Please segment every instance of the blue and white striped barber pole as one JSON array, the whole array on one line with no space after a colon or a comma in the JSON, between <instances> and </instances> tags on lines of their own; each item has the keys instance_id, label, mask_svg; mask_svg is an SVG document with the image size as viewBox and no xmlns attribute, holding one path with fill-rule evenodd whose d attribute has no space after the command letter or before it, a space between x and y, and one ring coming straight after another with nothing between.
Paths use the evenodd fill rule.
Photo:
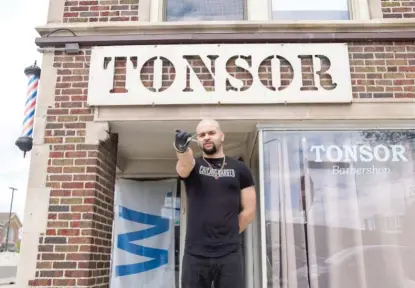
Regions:
<instances>
[{"instance_id":1,"label":"blue and white striped barber pole","mask_svg":"<svg viewBox=\"0 0 415 288\"><path fill-rule=\"evenodd\" d=\"M27 67L24 71L28 79L28 83L24 114L23 127L22 135L17 139L16 144L24 153L25 158L26 152L31 151L33 143L34 118L35 114L37 99L38 89L41 71L41 69L37 66L35 61L34 65Z\"/></svg>"},{"instance_id":2,"label":"blue and white striped barber pole","mask_svg":"<svg viewBox=\"0 0 415 288\"><path fill-rule=\"evenodd\" d=\"M175 203L177 184L177 180L147 181L141 181L118 179L116 184L113 235L113 242L111 268L111 288L138 287L165 288L176 288L175 245L175 221L177 217Z\"/></svg>"}]
</instances>

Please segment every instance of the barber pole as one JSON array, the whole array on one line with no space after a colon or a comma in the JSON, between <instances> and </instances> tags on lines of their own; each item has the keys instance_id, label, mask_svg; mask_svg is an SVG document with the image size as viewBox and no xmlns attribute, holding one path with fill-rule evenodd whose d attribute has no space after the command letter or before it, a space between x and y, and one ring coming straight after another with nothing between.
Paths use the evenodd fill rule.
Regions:
<instances>
[{"instance_id":1,"label":"barber pole","mask_svg":"<svg viewBox=\"0 0 415 288\"><path fill-rule=\"evenodd\" d=\"M34 128L34 120L38 88L41 71L41 69L37 66L35 61L34 65L27 67L24 71L28 79L28 84L27 95L25 105L24 115L22 136L18 138L15 144L18 148L24 152L24 156L25 158L26 152L31 151L33 143L32 137Z\"/></svg>"}]
</instances>

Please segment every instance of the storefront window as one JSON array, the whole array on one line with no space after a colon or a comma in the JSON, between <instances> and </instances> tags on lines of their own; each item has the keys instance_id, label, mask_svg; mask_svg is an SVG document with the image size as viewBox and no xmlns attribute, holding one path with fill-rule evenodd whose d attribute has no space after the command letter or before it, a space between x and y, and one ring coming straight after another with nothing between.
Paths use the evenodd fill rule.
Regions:
<instances>
[{"instance_id":1,"label":"storefront window","mask_svg":"<svg viewBox=\"0 0 415 288\"><path fill-rule=\"evenodd\" d=\"M166 0L166 21L211 21L244 20L245 0Z\"/></svg>"},{"instance_id":2,"label":"storefront window","mask_svg":"<svg viewBox=\"0 0 415 288\"><path fill-rule=\"evenodd\" d=\"M415 131L382 131L334 131L290 132L268 131L263 132L266 246L268 287L277 288L372 288L415 287L415 177Z\"/></svg>"}]
</instances>

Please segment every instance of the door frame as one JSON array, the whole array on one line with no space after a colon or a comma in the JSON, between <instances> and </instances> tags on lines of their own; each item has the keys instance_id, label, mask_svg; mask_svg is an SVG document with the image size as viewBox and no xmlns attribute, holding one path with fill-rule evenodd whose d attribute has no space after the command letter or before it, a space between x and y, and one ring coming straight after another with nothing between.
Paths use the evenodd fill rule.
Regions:
<instances>
[{"instance_id":1,"label":"door frame","mask_svg":"<svg viewBox=\"0 0 415 288\"><path fill-rule=\"evenodd\" d=\"M185 186L182 180L177 180L180 181L180 198L181 196L180 203L181 207L180 208L180 251L180 257L179 278L179 287L181 287L182 263L183 256L184 252L186 233L187 223L187 195Z\"/></svg>"}]
</instances>

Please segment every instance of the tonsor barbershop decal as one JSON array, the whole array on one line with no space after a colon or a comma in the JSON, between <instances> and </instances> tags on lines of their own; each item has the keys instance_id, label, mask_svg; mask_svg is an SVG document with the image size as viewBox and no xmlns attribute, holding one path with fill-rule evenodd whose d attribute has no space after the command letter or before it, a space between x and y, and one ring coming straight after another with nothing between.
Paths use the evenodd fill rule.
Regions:
<instances>
[{"instance_id":1,"label":"tonsor barbershop decal","mask_svg":"<svg viewBox=\"0 0 415 288\"><path fill-rule=\"evenodd\" d=\"M321 163L327 161L332 164L332 174L389 174L392 170L387 167L377 167L377 164L383 162L409 162L408 158L405 156L406 150L405 146L400 144L390 145L379 144L374 146L370 145L311 145L309 149L309 153L313 153L313 158L315 163ZM340 166L339 163L343 163L352 164L346 168ZM369 166L363 168L360 166Z\"/></svg>"},{"instance_id":2,"label":"tonsor barbershop decal","mask_svg":"<svg viewBox=\"0 0 415 288\"><path fill-rule=\"evenodd\" d=\"M238 104L285 103L347 103L352 101L352 92L347 44L273 44L183 45L94 47L91 56L88 103L92 105L147 105L170 104Z\"/></svg>"}]
</instances>

